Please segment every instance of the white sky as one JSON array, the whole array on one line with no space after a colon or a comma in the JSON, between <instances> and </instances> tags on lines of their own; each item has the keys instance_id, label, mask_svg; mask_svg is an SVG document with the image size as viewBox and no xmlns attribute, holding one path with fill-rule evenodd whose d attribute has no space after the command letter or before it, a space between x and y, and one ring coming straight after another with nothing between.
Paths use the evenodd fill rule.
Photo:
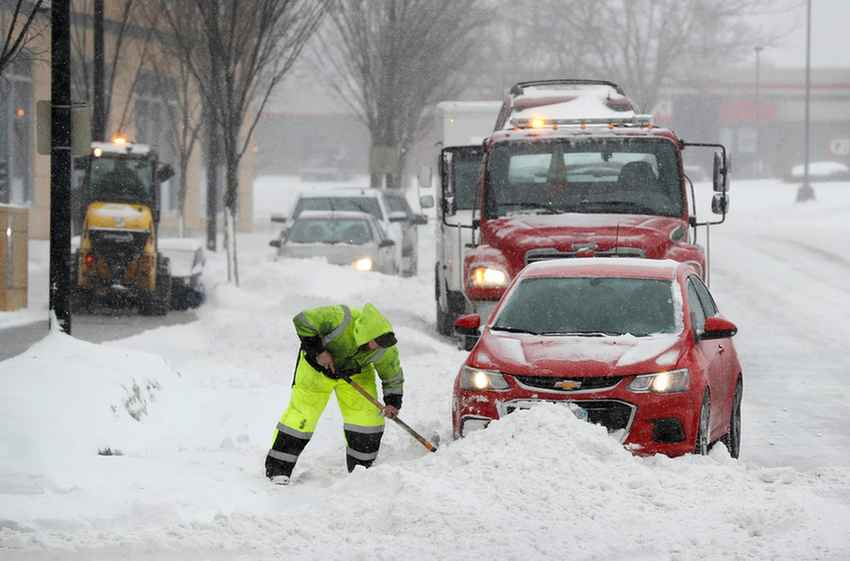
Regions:
<instances>
[{"instance_id":1,"label":"white sky","mask_svg":"<svg viewBox=\"0 0 850 561\"><path fill-rule=\"evenodd\" d=\"M818 67L850 67L850 37L847 26L850 21L850 0L812 0L812 65ZM793 0L785 3L777 1L777 7L790 4L791 8L757 19L767 28L788 31L778 42L776 46L766 48L762 53L762 61L776 66L791 67L805 66L806 0Z\"/></svg>"}]
</instances>

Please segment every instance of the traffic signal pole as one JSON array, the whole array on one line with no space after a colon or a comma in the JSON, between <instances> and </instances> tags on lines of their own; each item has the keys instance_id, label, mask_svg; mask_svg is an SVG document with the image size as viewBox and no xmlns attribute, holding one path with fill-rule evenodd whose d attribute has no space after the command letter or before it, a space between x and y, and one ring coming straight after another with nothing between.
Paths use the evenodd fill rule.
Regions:
<instances>
[{"instance_id":1,"label":"traffic signal pole","mask_svg":"<svg viewBox=\"0 0 850 561\"><path fill-rule=\"evenodd\" d=\"M71 91L70 68L70 0L52 0L51 7L51 160L50 217L50 278L49 295L50 323L57 321L60 329L67 334L71 334L70 293L71 225L70 217L71 157Z\"/></svg>"}]
</instances>

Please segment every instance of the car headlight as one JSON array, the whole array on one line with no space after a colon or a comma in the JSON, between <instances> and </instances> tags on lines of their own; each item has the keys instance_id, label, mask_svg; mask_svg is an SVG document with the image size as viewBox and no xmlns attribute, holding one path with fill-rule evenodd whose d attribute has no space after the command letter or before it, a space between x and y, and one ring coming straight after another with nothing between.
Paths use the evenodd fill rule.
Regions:
<instances>
[{"instance_id":1,"label":"car headlight","mask_svg":"<svg viewBox=\"0 0 850 561\"><path fill-rule=\"evenodd\" d=\"M466 390L484 391L493 390L507 390L509 387L503 375L499 371L486 370L465 366L463 366L460 373L460 388Z\"/></svg>"},{"instance_id":2,"label":"car headlight","mask_svg":"<svg viewBox=\"0 0 850 561\"><path fill-rule=\"evenodd\" d=\"M636 376L629 386L629 390L636 392L669 393L686 391L689 386L689 376L688 369L681 369L676 370Z\"/></svg>"},{"instance_id":3,"label":"car headlight","mask_svg":"<svg viewBox=\"0 0 850 561\"><path fill-rule=\"evenodd\" d=\"M482 266L471 269L469 276L469 282L472 287L479 288L502 288L508 285L508 276L506 272L500 269Z\"/></svg>"},{"instance_id":4,"label":"car headlight","mask_svg":"<svg viewBox=\"0 0 850 561\"><path fill-rule=\"evenodd\" d=\"M359 259L358 259L352 263L353 268L358 271L371 271L373 267L373 260L369 257L364 257Z\"/></svg>"}]
</instances>

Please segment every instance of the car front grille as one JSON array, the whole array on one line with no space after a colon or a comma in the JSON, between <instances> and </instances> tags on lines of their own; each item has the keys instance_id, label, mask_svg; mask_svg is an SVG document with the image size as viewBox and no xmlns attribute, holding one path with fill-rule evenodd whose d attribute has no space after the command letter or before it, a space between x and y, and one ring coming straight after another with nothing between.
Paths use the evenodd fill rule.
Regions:
<instances>
[{"instance_id":1,"label":"car front grille","mask_svg":"<svg viewBox=\"0 0 850 561\"><path fill-rule=\"evenodd\" d=\"M570 251L562 251L552 248L538 248L527 251L525 255L525 262L526 264L553 259L574 258L578 257L578 252ZM593 251L591 256L598 257L636 257L641 258L645 257L645 251L639 248L629 247L616 247L601 251Z\"/></svg>"},{"instance_id":2,"label":"car front grille","mask_svg":"<svg viewBox=\"0 0 850 561\"><path fill-rule=\"evenodd\" d=\"M619 376L597 377L561 377L539 376L522 376L514 375L514 378L525 387L557 392L565 391L568 392L592 390L610 389L617 385L623 378Z\"/></svg>"},{"instance_id":3,"label":"car front grille","mask_svg":"<svg viewBox=\"0 0 850 561\"><path fill-rule=\"evenodd\" d=\"M603 426L610 432L621 430L628 431L635 408L633 405L617 400L577 400L572 402L587 412L589 422ZM500 409L501 415L507 415L519 409L526 409L545 400L517 400L502 403ZM554 403L566 403L563 401L554 401Z\"/></svg>"}]
</instances>

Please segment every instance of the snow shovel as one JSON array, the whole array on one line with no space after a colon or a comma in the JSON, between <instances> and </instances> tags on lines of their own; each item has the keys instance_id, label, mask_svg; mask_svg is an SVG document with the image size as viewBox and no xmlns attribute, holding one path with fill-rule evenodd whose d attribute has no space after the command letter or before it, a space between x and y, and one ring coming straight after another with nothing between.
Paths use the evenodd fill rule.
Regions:
<instances>
[{"instance_id":1,"label":"snow shovel","mask_svg":"<svg viewBox=\"0 0 850 561\"><path fill-rule=\"evenodd\" d=\"M432 442L422 436L398 417L392 417L391 420L395 422L413 437L428 450L431 452L436 452L437 448ZM383 411L384 406L360 385L352 380L349 376L345 376L343 379L348 383L359 393L371 403L380 410Z\"/></svg>"}]
</instances>

